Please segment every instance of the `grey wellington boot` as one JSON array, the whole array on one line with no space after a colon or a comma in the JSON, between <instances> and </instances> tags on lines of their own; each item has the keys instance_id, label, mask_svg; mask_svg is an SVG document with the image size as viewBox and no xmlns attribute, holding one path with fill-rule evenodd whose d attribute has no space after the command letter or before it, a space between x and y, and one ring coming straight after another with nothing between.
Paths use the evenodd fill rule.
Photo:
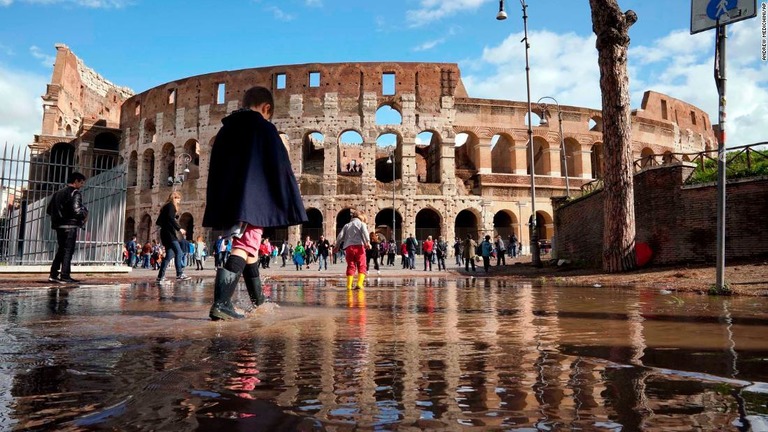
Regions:
<instances>
[{"instance_id":1,"label":"grey wellington boot","mask_svg":"<svg viewBox=\"0 0 768 432\"><path fill-rule=\"evenodd\" d=\"M262 288L262 282L259 273L259 265L258 262L246 266L244 270L243 275L248 294L249 294L250 300L254 308L258 307L265 302L265 297Z\"/></svg>"},{"instance_id":2,"label":"grey wellington boot","mask_svg":"<svg viewBox=\"0 0 768 432\"><path fill-rule=\"evenodd\" d=\"M213 320L222 320L241 319L245 316L236 312L232 303L231 299L236 289L240 274L229 271L224 268L220 268L216 271L214 294L214 302L209 313L209 317Z\"/></svg>"}]
</instances>

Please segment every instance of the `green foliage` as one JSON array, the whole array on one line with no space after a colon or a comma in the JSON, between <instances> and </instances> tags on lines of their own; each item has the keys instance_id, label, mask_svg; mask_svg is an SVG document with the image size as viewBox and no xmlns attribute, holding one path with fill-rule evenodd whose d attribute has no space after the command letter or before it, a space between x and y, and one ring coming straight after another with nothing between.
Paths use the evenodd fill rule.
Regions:
<instances>
[{"instance_id":1,"label":"green foliage","mask_svg":"<svg viewBox=\"0 0 768 432\"><path fill-rule=\"evenodd\" d=\"M726 174L727 179L734 179L764 176L768 176L768 152L756 150L750 150L748 153L744 150L739 150L726 153L727 157ZM703 162L697 161L697 167L686 183L689 184L697 184L717 181L717 161L708 159Z\"/></svg>"},{"instance_id":2,"label":"green foliage","mask_svg":"<svg viewBox=\"0 0 768 432\"><path fill-rule=\"evenodd\" d=\"M714 284L709 287L708 292L709 295L718 296L729 296L733 294L730 284L724 283L722 288Z\"/></svg>"}]
</instances>

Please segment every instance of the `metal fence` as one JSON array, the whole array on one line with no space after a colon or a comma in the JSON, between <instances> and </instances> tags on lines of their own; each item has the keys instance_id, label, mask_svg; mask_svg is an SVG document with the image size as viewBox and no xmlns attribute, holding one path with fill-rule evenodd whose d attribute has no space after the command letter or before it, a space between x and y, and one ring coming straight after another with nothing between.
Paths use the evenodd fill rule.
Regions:
<instances>
[{"instance_id":1,"label":"metal fence","mask_svg":"<svg viewBox=\"0 0 768 432\"><path fill-rule=\"evenodd\" d=\"M126 165L120 164L118 154L105 152L76 156L73 147L68 146L39 154L24 147L5 147L0 162L0 265L38 265L52 263L57 246L55 231L51 229L50 219L45 210L51 195L66 185L67 176L74 171L82 172L88 180L81 190L84 204L89 210L89 217L82 231L78 233L77 247L72 262L76 265L120 265L123 260L123 235L126 206Z\"/></svg>"}]
</instances>

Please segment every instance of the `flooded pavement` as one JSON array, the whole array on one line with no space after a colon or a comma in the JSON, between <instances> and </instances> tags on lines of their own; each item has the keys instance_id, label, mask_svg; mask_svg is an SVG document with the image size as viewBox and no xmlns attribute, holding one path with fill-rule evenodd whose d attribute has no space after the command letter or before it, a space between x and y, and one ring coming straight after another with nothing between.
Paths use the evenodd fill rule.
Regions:
<instances>
[{"instance_id":1,"label":"flooded pavement","mask_svg":"<svg viewBox=\"0 0 768 432\"><path fill-rule=\"evenodd\" d=\"M275 282L267 286L274 301L239 322L211 322L206 318L213 291L209 281L192 281L158 287L153 284L33 288L0 292L0 430L319 430L340 431L363 430L608 430L767 430L768 421L768 298L726 298L609 288L540 287L487 279L438 279L373 280L364 291L346 292L341 278Z\"/></svg>"}]
</instances>

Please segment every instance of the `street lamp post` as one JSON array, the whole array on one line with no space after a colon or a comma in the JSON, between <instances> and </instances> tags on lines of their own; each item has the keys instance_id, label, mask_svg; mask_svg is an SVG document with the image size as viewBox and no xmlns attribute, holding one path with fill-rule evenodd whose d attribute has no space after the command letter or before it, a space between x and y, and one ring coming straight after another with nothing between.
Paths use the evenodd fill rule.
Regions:
<instances>
[{"instance_id":1,"label":"street lamp post","mask_svg":"<svg viewBox=\"0 0 768 432\"><path fill-rule=\"evenodd\" d=\"M558 102L554 97L548 96L544 96L537 101L538 106L542 111L542 119L541 124L543 125L548 123L547 121L548 105L541 100L550 99L556 104L558 116L560 143L561 154L566 184L566 196L570 198L570 192L567 161L566 150L564 143L564 138L562 126L562 113L561 108Z\"/></svg>"},{"instance_id":2,"label":"street lamp post","mask_svg":"<svg viewBox=\"0 0 768 432\"><path fill-rule=\"evenodd\" d=\"M392 191L392 239L396 244L396 222L395 199L395 170L394 153L393 149L389 154L387 161L387 163L392 165L392 186L393 184Z\"/></svg>"},{"instance_id":3,"label":"street lamp post","mask_svg":"<svg viewBox=\"0 0 768 432\"><path fill-rule=\"evenodd\" d=\"M525 62L528 115L528 144L530 152L529 165L530 163L530 178L531 200L532 214L531 221L529 225L532 265L537 266L542 266L538 241L538 233L536 217L535 166L535 161L533 137L532 124L532 108L531 103L530 80L529 51L530 46L528 38L527 25L527 5L524 0L520 0L523 14L524 32L524 36L523 40L525 43ZM508 17L504 9L504 0L500 0L499 11L497 15L497 20L504 20Z\"/></svg>"},{"instance_id":4,"label":"street lamp post","mask_svg":"<svg viewBox=\"0 0 768 432\"><path fill-rule=\"evenodd\" d=\"M178 174L174 177L175 176L169 176L167 180L168 186L172 186L178 184L182 184L186 179L186 175L190 172L189 168L189 164L192 159L190 155L186 153L182 153L178 155L177 160L181 162L184 167L183 174Z\"/></svg>"},{"instance_id":5,"label":"street lamp post","mask_svg":"<svg viewBox=\"0 0 768 432\"><path fill-rule=\"evenodd\" d=\"M523 207L527 206L527 203L522 201L518 201L517 205L518 205L519 214L518 229L519 233L518 242L521 246L522 244L522 227L523 223L522 210ZM517 254L522 255L522 250L519 250ZM517 248L517 245L514 246Z\"/></svg>"}]
</instances>

